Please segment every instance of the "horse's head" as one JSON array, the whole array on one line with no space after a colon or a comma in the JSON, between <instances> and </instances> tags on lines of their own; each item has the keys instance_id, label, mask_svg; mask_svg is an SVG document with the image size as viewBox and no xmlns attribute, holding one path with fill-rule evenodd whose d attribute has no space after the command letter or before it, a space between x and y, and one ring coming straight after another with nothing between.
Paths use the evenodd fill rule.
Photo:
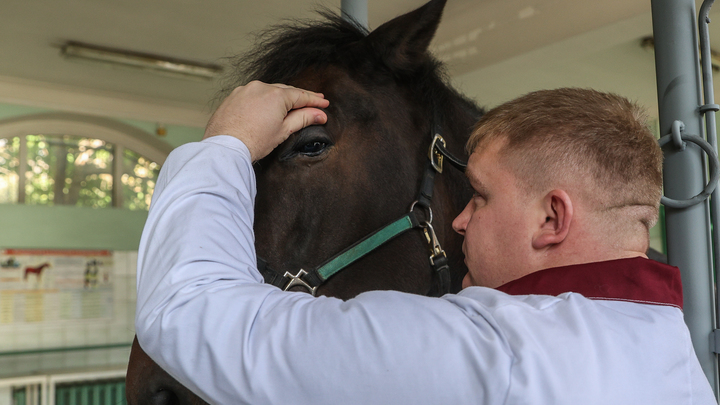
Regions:
<instances>
[{"instance_id":1,"label":"horse's head","mask_svg":"<svg viewBox=\"0 0 720 405\"><path fill-rule=\"evenodd\" d=\"M329 119L327 125L309 127L293 135L270 155L256 164L257 188L255 227L257 253L280 273L314 268L363 237L407 213L418 194L422 177L428 162L428 151L436 125L455 153L461 153L470 128L479 116L479 111L445 84L439 63L426 52L441 17L444 1L435 0L417 10L386 23L368 35L355 25L338 17L328 15L326 22L281 27L269 32L264 48L250 59L250 77L267 82L282 82L322 93L331 102L327 112ZM366 290L389 289L425 294L434 287L429 262L428 245L422 232L416 231L402 235L334 275L317 290L319 294L348 298ZM450 255L454 290L458 289L465 270L462 262L461 239L450 228L451 221L468 199L462 174L449 169L438 177L433 205L434 225L442 245Z\"/></svg>"},{"instance_id":2,"label":"horse's head","mask_svg":"<svg viewBox=\"0 0 720 405\"><path fill-rule=\"evenodd\" d=\"M445 0L434 0L419 9L390 21L369 34L351 23L325 12L325 21L287 25L270 30L255 52L238 58L241 76L229 88L254 79L272 83L286 83L322 93L330 100L327 125L310 127L294 134L267 157L256 164L257 188L255 227L257 252L275 269L292 273L317 266L370 233L408 212L420 189L435 126L440 131L454 154L461 155L471 127L480 116L480 110L449 87L444 80L440 64L426 51L440 20ZM367 290L390 289L425 294L434 288L429 262L429 246L422 231L411 231L399 236L331 277L318 290L319 294L348 298ZM461 248L462 238L452 231L451 224L471 195L462 173L447 167L444 173L436 176L432 204L434 229L450 260L453 290L459 290L465 270ZM197 397L175 382L134 344L129 367L127 395L129 404L164 403L195 403Z\"/></svg>"}]
</instances>

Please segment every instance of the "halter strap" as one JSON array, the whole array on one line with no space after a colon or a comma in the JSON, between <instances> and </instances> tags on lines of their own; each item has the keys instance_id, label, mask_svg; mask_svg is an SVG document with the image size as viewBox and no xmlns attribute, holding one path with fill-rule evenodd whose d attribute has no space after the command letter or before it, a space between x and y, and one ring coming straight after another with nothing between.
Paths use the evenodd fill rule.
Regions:
<instances>
[{"instance_id":1,"label":"halter strap","mask_svg":"<svg viewBox=\"0 0 720 405\"><path fill-rule=\"evenodd\" d=\"M312 292L329 278L374 250L398 236L412 229L422 227L415 212L411 211L400 218L374 232L352 245L315 268L310 270L301 269L294 275L287 272L282 276L267 265L263 259L258 258L258 267L266 282L282 289L287 289L293 285L302 285Z\"/></svg>"},{"instance_id":2,"label":"halter strap","mask_svg":"<svg viewBox=\"0 0 720 405\"><path fill-rule=\"evenodd\" d=\"M451 280L447 256L443 251L432 227L432 212L430 208L433 196L435 173L442 173L444 157L460 171L464 172L467 164L453 155L446 149L444 140L441 135L440 118L438 110L434 108L432 132L433 138L428 153L429 160L424 172L417 198L407 214L372 233L311 270L299 269L296 274L285 272L282 276L268 265L266 261L258 257L258 269L267 283L285 290L295 286L301 286L313 295L316 295L317 288L329 278L374 250L398 236L412 229L422 229L430 247L431 253L429 259L433 277L436 281L428 294L434 296L441 296L449 292ZM423 223L419 221L414 210L415 204L428 210L429 215Z\"/></svg>"},{"instance_id":3,"label":"halter strap","mask_svg":"<svg viewBox=\"0 0 720 405\"><path fill-rule=\"evenodd\" d=\"M319 277L324 281L341 270L380 246L411 229L421 227L414 210L399 219L387 225L346 249L337 256L327 261L326 264L320 266L317 270Z\"/></svg>"}]
</instances>

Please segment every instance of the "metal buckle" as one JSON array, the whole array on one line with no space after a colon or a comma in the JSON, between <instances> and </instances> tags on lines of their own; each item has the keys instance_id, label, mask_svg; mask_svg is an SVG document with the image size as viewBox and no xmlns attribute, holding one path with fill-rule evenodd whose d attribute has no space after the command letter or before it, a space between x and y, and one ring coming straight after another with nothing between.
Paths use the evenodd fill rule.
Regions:
<instances>
[{"instance_id":1,"label":"metal buckle","mask_svg":"<svg viewBox=\"0 0 720 405\"><path fill-rule=\"evenodd\" d=\"M284 277L289 278L290 280L283 290L286 291L295 286L300 286L305 288L312 296L316 296L317 287L313 287L309 285L306 281L304 281L301 277L308 274L304 269L300 269L297 274L293 275L288 271L285 272Z\"/></svg>"},{"instance_id":2,"label":"metal buckle","mask_svg":"<svg viewBox=\"0 0 720 405\"><path fill-rule=\"evenodd\" d=\"M424 234L429 245L430 245L431 255L429 258L432 265L435 265L434 260L440 256L446 256L446 254L442 248L436 236L434 229L430 223L426 222L423 227Z\"/></svg>"},{"instance_id":3,"label":"metal buckle","mask_svg":"<svg viewBox=\"0 0 720 405\"><path fill-rule=\"evenodd\" d=\"M436 144L439 140L443 147L446 147L446 143L443 137L439 134L435 134L430 147L429 151L428 156L433 167L438 173L442 173L443 169L443 161L444 157L442 153L437 150Z\"/></svg>"}]
</instances>

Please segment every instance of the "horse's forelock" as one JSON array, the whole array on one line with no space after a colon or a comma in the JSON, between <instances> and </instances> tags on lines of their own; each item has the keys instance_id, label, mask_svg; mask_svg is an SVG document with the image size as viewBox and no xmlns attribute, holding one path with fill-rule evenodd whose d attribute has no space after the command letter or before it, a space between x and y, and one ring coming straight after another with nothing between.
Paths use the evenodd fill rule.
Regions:
<instances>
[{"instance_id":1,"label":"horse's forelock","mask_svg":"<svg viewBox=\"0 0 720 405\"><path fill-rule=\"evenodd\" d=\"M254 47L249 51L229 59L232 70L218 96L223 98L236 87L254 80L275 83L287 83L310 67L327 65L340 62L350 56L343 50L360 41L367 36L367 31L355 23L347 20L326 8L318 9L321 20L288 20L256 33Z\"/></svg>"},{"instance_id":2,"label":"horse's forelock","mask_svg":"<svg viewBox=\"0 0 720 405\"><path fill-rule=\"evenodd\" d=\"M224 98L236 87L254 80L273 83L288 83L305 71L311 68L321 69L332 65L338 66L358 77L366 78L376 83L386 77L409 83L422 93L423 98L442 98L438 93L444 92L446 79L443 66L427 53L417 60L416 69L410 71L400 67L388 66L382 63L381 52L386 52L363 40L368 36L368 31L352 21L346 19L327 8L321 8L317 11L321 19L311 20L289 20L273 26L256 34L255 46L248 52L229 59L232 69L217 97L216 102ZM424 84L423 89L416 87L420 83Z\"/></svg>"}]
</instances>

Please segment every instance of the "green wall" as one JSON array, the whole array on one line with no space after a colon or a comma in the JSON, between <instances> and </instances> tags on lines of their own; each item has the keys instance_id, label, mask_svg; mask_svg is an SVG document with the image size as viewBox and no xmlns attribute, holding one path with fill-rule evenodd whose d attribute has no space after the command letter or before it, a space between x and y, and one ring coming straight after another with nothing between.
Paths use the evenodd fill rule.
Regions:
<instances>
[{"instance_id":1,"label":"green wall","mask_svg":"<svg viewBox=\"0 0 720 405\"><path fill-rule=\"evenodd\" d=\"M168 134L162 137L154 135L155 137L169 144L173 147L177 147L183 144L191 142L200 141L204 134L204 128L191 127L176 125L164 125ZM139 128L151 134L155 133L157 127L155 123L134 120L122 119L120 121Z\"/></svg>"},{"instance_id":2,"label":"green wall","mask_svg":"<svg viewBox=\"0 0 720 405\"><path fill-rule=\"evenodd\" d=\"M100 209L70 206L50 206L4 204L0 206L0 248L98 249L119 250L137 250L143 226L147 217L147 212L112 208Z\"/></svg>"}]
</instances>

